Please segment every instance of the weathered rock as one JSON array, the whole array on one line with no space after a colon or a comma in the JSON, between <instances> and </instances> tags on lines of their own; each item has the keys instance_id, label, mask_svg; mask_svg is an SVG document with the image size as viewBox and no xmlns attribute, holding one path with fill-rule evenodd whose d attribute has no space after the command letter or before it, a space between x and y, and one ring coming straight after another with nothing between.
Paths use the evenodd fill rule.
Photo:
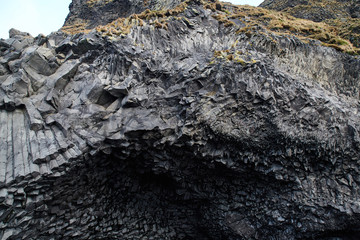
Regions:
<instances>
[{"instance_id":1,"label":"weathered rock","mask_svg":"<svg viewBox=\"0 0 360 240\"><path fill-rule=\"evenodd\" d=\"M356 18L355 14L352 14L356 8L360 6L360 1L329 0L314 1L308 0L295 1L285 0L286 1L279 0L266 0L259 5L262 7L282 11L289 12L296 17L308 19L318 22L328 19L343 18L351 16Z\"/></svg>"},{"instance_id":2,"label":"weathered rock","mask_svg":"<svg viewBox=\"0 0 360 240\"><path fill-rule=\"evenodd\" d=\"M360 1L356 0L351 1L343 0L319 0L315 1L309 0L294 1L288 0L266 0L259 6L265 8L280 11L288 13L298 18L308 19L317 22L324 22L329 25L337 27L337 31L340 32L340 36L350 41L356 47L360 48L360 23L358 18L360 18Z\"/></svg>"},{"instance_id":3,"label":"weathered rock","mask_svg":"<svg viewBox=\"0 0 360 240\"><path fill-rule=\"evenodd\" d=\"M5 69L0 81L0 238L5 239L304 239L356 239L359 235L360 218L359 163L359 83L360 59L320 45L316 40L305 43L294 36L278 36L260 29L252 34L238 31L245 26L239 21L228 27L214 18L218 11L229 9L216 2L214 8L201 1L187 1L187 7L168 19L167 29L154 26L150 16L142 26L133 25L127 35L109 38L95 31L74 35L57 32L16 51L9 45L0 60ZM111 10L101 1L96 1L93 11ZM72 12L81 12L82 1L73 1ZM136 1L114 1L110 4L129 6ZM170 7L178 1L158 1ZM118 16L135 11L123 9ZM16 57L9 57L10 52L17 52Z\"/></svg>"},{"instance_id":4,"label":"weathered rock","mask_svg":"<svg viewBox=\"0 0 360 240\"><path fill-rule=\"evenodd\" d=\"M29 81L28 80L23 74L23 72L18 72L8 76L5 81L1 83L1 87L4 91L10 95L12 95L22 97L26 97L28 94Z\"/></svg>"},{"instance_id":5,"label":"weathered rock","mask_svg":"<svg viewBox=\"0 0 360 240\"><path fill-rule=\"evenodd\" d=\"M33 44L34 43L34 39L29 33L23 32L20 31L12 28L12 29L9 30L9 39L7 40L6 41L14 48L18 51L19 51Z\"/></svg>"},{"instance_id":6,"label":"weathered rock","mask_svg":"<svg viewBox=\"0 0 360 240\"><path fill-rule=\"evenodd\" d=\"M43 48L44 47L40 47L32 53L30 55L28 60L24 63L34 70L38 73L40 73L43 75L48 76L54 73L58 67L53 58L54 58L53 52L49 49Z\"/></svg>"},{"instance_id":7,"label":"weathered rock","mask_svg":"<svg viewBox=\"0 0 360 240\"><path fill-rule=\"evenodd\" d=\"M115 20L120 17L127 17L135 13L140 13L147 9L157 10L170 9L176 7L182 0L164 0L160 1L154 0L143 1L137 0L128 0L124 1L112 0L98 0L94 1L84 0L76 0L71 3L69 8L70 12L65 21L65 26L77 24L83 24L89 29L93 28L99 25L105 25Z\"/></svg>"},{"instance_id":8,"label":"weathered rock","mask_svg":"<svg viewBox=\"0 0 360 240\"><path fill-rule=\"evenodd\" d=\"M2 76L8 73L8 71L5 66L4 67L1 63L0 65L0 76Z\"/></svg>"},{"instance_id":9,"label":"weathered rock","mask_svg":"<svg viewBox=\"0 0 360 240\"><path fill-rule=\"evenodd\" d=\"M26 32L22 32L16 29L12 28L9 31L9 38L17 38L32 37L29 33Z\"/></svg>"},{"instance_id":10,"label":"weathered rock","mask_svg":"<svg viewBox=\"0 0 360 240\"><path fill-rule=\"evenodd\" d=\"M359 1L354 1L353 5L350 8L350 14L352 18L360 18L360 1L358 0Z\"/></svg>"}]
</instances>

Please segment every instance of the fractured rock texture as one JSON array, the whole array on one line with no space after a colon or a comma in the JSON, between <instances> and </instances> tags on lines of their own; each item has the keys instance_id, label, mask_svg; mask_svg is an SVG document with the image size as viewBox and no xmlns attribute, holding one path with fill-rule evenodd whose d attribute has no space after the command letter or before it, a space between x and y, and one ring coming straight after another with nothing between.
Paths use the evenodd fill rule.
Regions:
<instances>
[{"instance_id":1,"label":"fractured rock texture","mask_svg":"<svg viewBox=\"0 0 360 240\"><path fill-rule=\"evenodd\" d=\"M356 0L302 0L298 1L284 0L266 0L259 5L262 7L272 9L280 11L284 11L288 12L297 17L312 20L318 22L323 21L327 19L344 18L348 17L357 18L359 17L358 12L360 5L360 1Z\"/></svg>"},{"instance_id":2,"label":"fractured rock texture","mask_svg":"<svg viewBox=\"0 0 360 240\"><path fill-rule=\"evenodd\" d=\"M295 37L258 34L236 33L236 26L227 28L212 17L212 11L204 8L201 2L192 1L181 15L187 18L174 18L169 21L167 30L150 25L134 26L127 36L110 39L94 31L88 34L67 35L60 32L34 38L23 33L13 30L9 39L0 41L1 52L0 63L0 202L0 238L5 239L350 239L359 236L360 219L359 118L359 59L320 45L316 42L304 43ZM216 58L213 52L222 50L237 51L244 60L237 62L228 57Z\"/></svg>"},{"instance_id":3,"label":"fractured rock texture","mask_svg":"<svg viewBox=\"0 0 360 240\"><path fill-rule=\"evenodd\" d=\"M360 46L360 0L303 0L299 1L285 0L266 0L259 6L265 8L280 11L288 13L298 18L308 19L317 22L325 22L330 25L336 27L340 33L340 36L350 41L355 46L359 48Z\"/></svg>"},{"instance_id":4,"label":"fractured rock texture","mask_svg":"<svg viewBox=\"0 0 360 240\"><path fill-rule=\"evenodd\" d=\"M146 1L134 0L75 0L69 5L70 12L65 21L65 26L76 24L83 23L90 29L99 25L104 25L109 23L115 20L120 17L127 17L135 13L140 13L147 9L157 10L164 9L170 9L176 7L182 0L148 0Z\"/></svg>"}]
</instances>

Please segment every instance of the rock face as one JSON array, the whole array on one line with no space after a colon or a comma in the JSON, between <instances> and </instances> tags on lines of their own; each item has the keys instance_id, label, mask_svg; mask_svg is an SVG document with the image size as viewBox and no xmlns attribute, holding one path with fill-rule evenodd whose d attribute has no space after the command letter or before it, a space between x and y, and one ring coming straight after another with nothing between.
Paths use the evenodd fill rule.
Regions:
<instances>
[{"instance_id":1,"label":"rock face","mask_svg":"<svg viewBox=\"0 0 360 240\"><path fill-rule=\"evenodd\" d=\"M330 25L338 28L339 35L348 40L357 47L360 47L360 0L303 0L299 1L283 0L266 0L259 6L265 8L280 11L288 13L298 18L308 19L317 22L325 22Z\"/></svg>"},{"instance_id":2,"label":"rock face","mask_svg":"<svg viewBox=\"0 0 360 240\"><path fill-rule=\"evenodd\" d=\"M0 238L5 239L310 239L358 239L360 223L359 79L360 59L320 45L318 41L303 42L294 36L266 35L260 31L250 34L238 31L243 26L241 20L228 27L216 17L222 11L230 11L234 6L202 1L186 1L186 9L167 19L166 29L152 24L152 18L132 27L127 35L108 37L95 31L85 34L68 35L61 32L35 38L14 30L8 40L1 40L0 75ZM72 7L80 3L74 0Z\"/></svg>"},{"instance_id":3,"label":"rock face","mask_svg":"<svg viewBox=\"0 0 360 240\"><path fill-rule=\"evenodd\" d=\"M135 0L75 0L69 5L70 12L65 21L65 26L77 24L84 24L87 29L93 28L99 25L104 25L109 23L121 17L127 17L133 14L140 13L148 9L155 10L166 9L170 9L176 7L182 0L149 0L145 1Z\"/></svg>"},{"instance_id":4,"label":"rock face","mask_svg":"<svg viewBox=\"0 0 360 240\"><path fill-rule=\"evenodd\" d=\"M266 0L259 5L262 7L272 9L279 11L283 11L288 12L295 16L299 18L303 18L311 20L318 22L328 19L345 18L350 17L354 18L358 18L359 14L358 10L360 6L360 1L356 0L303 0L299 1L283 0Z\"/></svg>"}]
</instances>

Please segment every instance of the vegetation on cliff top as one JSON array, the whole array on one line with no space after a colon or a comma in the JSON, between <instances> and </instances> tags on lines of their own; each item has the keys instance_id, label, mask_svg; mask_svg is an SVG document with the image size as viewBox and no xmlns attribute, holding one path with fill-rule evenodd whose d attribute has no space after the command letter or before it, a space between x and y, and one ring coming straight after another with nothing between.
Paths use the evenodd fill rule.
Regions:
<instances>
[{"instance_id":1,"label":"vegetation on cliff top","mask_svg":"<svg viewBox=\"0 0 360 240\"><path fill-rule=\"evenodd\" d=\"M353 55L360 55L360 49L350 41L351 38L360 34L360 22L358 18L345 23L337 19L326 22L314 22L310 20L302 19L297 18L285 12L283 12L245 5L234 5L216 0L212 1L200 0L186 0L173 9L161 10L147 10L139 14L133 14L126 18L120 18L106 25L96 27L96 30L104 35L114 37L128 34L133 26L142 26L147 24L152 25L156 28L160 28L167 29L169 20L178 20L187 21L182 14L190 4L201 4L203 7L212 11L212 16L226 27L233 27L238 34L244 33L250 35L260 31L264 33L269 32L280 35L295 35L300 39L305 41L309 39L319 40L322 44ZM85 27L87 22L79 22L74 25L62 27L62 31L71 34L91 31ZM241 25L235 24L236 20L240 20ZM88 0L94 2L99 0Z\"/></svg>"},{"instance_id":2,"label":"vegetation on cliff top","mask_svg":"<svg viewBox=\"0 0 360 240\"><path fill-rule=\"evenodd\" d=\"M351 9L358 4L354 1L338 0L303 0L299 1L281 0L266 0L259 6L269 9L285 12L297 17L311 20L319 22L328 19L344 18L348 18L352 16Z\"/></svg>"},{"instance_id":3,"label":"vegetation on cliff top","mask_svg":"<svg viewBox=\"0 0 360 240\"><path fill-rule=\"evenodd\" d=\"M257 7L245 6L235 6L233 14L226 14L226 17L230 20L238 18L246 23L246 27L238 30L240 32L246 32L248 35L255 31L259 25L267 30L279 35L287 34L294 35L303 40L310 39L319 40L323 45L332 47L344 52L355 55L360 54L360 49L347 39L352 35L342 24L333 24L331 25L325 22L314 22L310 20L302 19L294 17L286 13ZM359 20L353 24L348 25L348 29L354 29L354 25L359 24Z\"/></svg>"},{"instance_id":4,"label":"vegetation on cliff top","mask_svg":"<svg viewBox=\"0 0 360 240\"><path fill-rule=\"evenodd\" d=\"M350 41L355 47L360 48L360 1L346 0L303 0L299 1L281 0L266 0L259 6L269 9L285 12L293 16L318 22L324 22L328 25L336 29L340 37Z\"/></svg>"}]
</instances>

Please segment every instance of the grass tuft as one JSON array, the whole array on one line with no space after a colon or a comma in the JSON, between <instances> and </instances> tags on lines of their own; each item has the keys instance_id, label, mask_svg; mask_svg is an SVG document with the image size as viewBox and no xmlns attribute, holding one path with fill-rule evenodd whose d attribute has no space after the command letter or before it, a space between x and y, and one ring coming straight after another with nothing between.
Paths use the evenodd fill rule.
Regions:
<instances>
[{"instance_id":1,"label":"grass tuft","mask_svg":"<svg viewBox=\"0 0 360 240\"><path fill-rule=\"evenodd\" d=\"M201 5L206 9L210 10L212 17L225 27L232 27L236 29L237 34L245 34L250 37L251 35L259 33L271 33L279 35L294 35L305 42L309 39L319 40L324 46L328 46L349 54L355 55L360 52L360 19L348 19L346 20L332 19L325 22L315 22L308 20L296 18L287 13L256 7L245 5L234 5L216 0L185 0L172 9L154 10L146 10L139 14L134 14L127 18L120 18L106 25L97 27L96 30L107 36L117 36L129 34L132 27L136 26L153 25L155 28L168 30L168 21L173 20L183 20L187 25L192 26L190 22L182 16L178 17L180 14L184 13L191 3ZM86 28L86 22L80 22L70 26L66 26L61 29L65 32L71 34L91 31ZM87 0L88 6L102 5L114 1L112 0ZM239 21L244 24L240 27L234 23ZM144 4L150 4L146 0Z\"/></svg>"},{"instance_id":2,"label":"grass tuft","mask_svg":"<svg viewBox=\"0 0 360 240\"><path fill-rule=\"evenodd\" d=\"M89 7L93 7L97 5L99 5L103 6L113 1L114 0L87 0L86 3Z\"/></svg>"}]
</instances>

